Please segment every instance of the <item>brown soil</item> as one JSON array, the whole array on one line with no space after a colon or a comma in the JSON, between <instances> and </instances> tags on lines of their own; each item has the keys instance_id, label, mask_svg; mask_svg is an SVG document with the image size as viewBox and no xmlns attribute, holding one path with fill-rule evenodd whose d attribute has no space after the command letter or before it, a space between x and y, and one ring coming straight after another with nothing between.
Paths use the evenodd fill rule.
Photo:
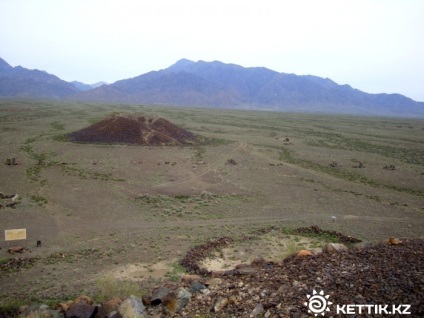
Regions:
<instances>
[{"instance_id":1,"label":"brown soil","mask_svg":"<svg viewBox=\"0 0 424 318\"><path fill-rule=\"evenodd\" d=\"M68 134L68 136L72 141L88 143L115 143L138 144L154 146L157 145L175 145L194 144L198 141L196 135L175 125L167 120L162 118L148 118L144 116L140 116L125 114L114 113L103 120L81 130Z\"/></svg>"}]
</instances>

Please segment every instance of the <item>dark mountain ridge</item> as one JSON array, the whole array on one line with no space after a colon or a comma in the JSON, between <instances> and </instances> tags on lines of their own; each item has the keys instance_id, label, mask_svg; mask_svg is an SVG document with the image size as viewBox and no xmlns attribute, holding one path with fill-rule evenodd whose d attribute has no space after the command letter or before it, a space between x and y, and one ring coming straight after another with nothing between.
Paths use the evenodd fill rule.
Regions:
<instances>
[{"instance_id":1,"label":"dark mountain ridge","mask_svg":"<svg viewBox=\"0 0 424 318\"><path fill-rule=\"evenodd\" d=\"M251 67L247 68L233 64L227 64L217 61L210 62L200 61L196 62L185 59L181 59L171 66L162 70L149 72L133 78L118 81L112 84L96 87L98 84L89 85L78 82L69 83L43 71L29 70L22 67L12 67L0 58L0 96L17 97L35 97L92 101L98 101L185 106L286 111L321 113L338 113L343 114L424 117L424 102L418 102L399 94L371 94L363 92L348 85L339 85L330 79L309 75L300 75L281 73L262 67Z\"/></svg>"},{"instance_id":2,"label":"dark mountain ridge","mask_svg":"<svg viewBox=\"0 0 424 318\"><path fill-rule=\"evenodd\" d=\"M14 67L10 66L7 62L0 58L0 96L15 97L45 98L54 99L60 99L75 95L80 91L70 83L62 80L55 76L43 71L37 70L30 70L20 66Z\"/></svg>"},{"instance_id":3,"label":"dark mountain ridge","mask_svg":"<svg viewBox=\"0 0 424 318\"><path fill-rule=\"evenodd\" d=\"M256 67L246 68L233 64L226 64L218 61L208 62L202 61L194 62L186 59L182 59L164 70L150 72L130 79L122 80L110 85L108 91L104 88L100 91L93 90L77 96L77 98L102 101L110 100L142 103L176 105L181 106L201 106L247 109L254 109L284 111L378 115L424 116L424 103L418 102L399 94L369 94L353 88L348 85L339 85L330 79L309 75L301 75L279 73L263 67Z\"/></svg>"}]
</instances>

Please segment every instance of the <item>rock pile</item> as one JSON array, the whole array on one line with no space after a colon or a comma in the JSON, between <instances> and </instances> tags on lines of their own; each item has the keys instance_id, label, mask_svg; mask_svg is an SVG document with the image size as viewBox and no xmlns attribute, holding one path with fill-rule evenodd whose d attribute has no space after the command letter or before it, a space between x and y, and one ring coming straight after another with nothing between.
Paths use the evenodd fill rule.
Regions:
<instances>
[{"instance_id":1,"label":"rock pile","mask_svg":"<svg viewBox=\"0 0 424 318\"><path fill-rule=\"evenodd\" d=\"M148 118L144 116L139 116L128 114L123 114L115 113L103 120L81 130L71 133L67 135L71 141L89 143L115 143L138 144L154 146L161 145L175 145L194 144L198 143L198 137L194 134L177 126L165 119L161 118Z\"/></svg>"},{"instance_id":2,"label":"rock pile","mask_svg":"<svg viewBox=\"0 0 424 318\"><path fill-rule=\"evenodd\" d=\"M181 316L193 317L207 312L212 317L310 317L304 304L307 300L307 294L323 290L333 304L397 304L411 304L411 317L424 317L424 239L403 239L400 244L382 243L374 246L345 248L306 257L291 256L280 263L257 261L247 266L249 271L237 271L221 276L221 283L207 292L195 293L190 303L181 311ZM329 316L335 316L335 306L330 306Z\"/></svg>"},{"instance_id":3,"label":"rock pile","mask_svg":"<svg viewBox=\"0 0 424 318\"><path fill-rule=\"evenodd\" d=\"M233 239L228 237L222 237L222 238L212 241L206 243L195 247L189 251L181 261L180 264L190 272L200 274L208 274L207 270L199 267L198 263L205 258L214 250L220 247L224 247L233 242Z\"/></svg>"},{"instance_id":4,"label":"rock pile","mask_svg":"<svg viewBox=\"0 0 424 318\"><path fill-rule=\"evenodd\" d=\"M406 304L411 305L409 317L424 317L424 239L391 239L376 245L363 247L363 243L348 249L341 244L325 247L322 253L306 256L293 255L278 263L270 262L258 257L250 264L240 264L234 270L222 273L217 277L192 274L183 276L178 284L167 284L159 286L141 298L131 296L125 299L114 298L100 304L94 304L88 297L80 297L52 309L44 305L36 307L22 307L20 313L27 316L35 312L39 313L44 311L46 317L84 318L171 317L261 317L273 318L282 317L312 317L305 303L315 291L323 291L329 298L330 302L326 316L338 317L335 312L336 305L352 304L361 305L397 305ZM225 240L211 244L224 244Z\"/></svg>"}]
</instances>

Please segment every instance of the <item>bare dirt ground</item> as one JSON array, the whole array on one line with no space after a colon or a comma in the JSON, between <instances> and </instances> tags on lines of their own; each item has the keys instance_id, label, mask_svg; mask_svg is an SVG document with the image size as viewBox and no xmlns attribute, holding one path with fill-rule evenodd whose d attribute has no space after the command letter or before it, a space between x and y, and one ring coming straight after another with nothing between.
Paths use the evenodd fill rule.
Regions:
<instances>
[{"instance_id":1,"label":"bare dirt ground","mask_svg":"<svg viewBox=\"0 0 424 318\"><path fill-rule=\"evenodd\" d=\"M390 236L411 237L423 236L424 222L424 124L422 120L301 115L277 113L153 107L144 106L0 101L0 192L19 195L18 204L13 208L6 208L6 200L0 200L0 230L27 228L27 240L6 242L2 236L0 243L0 263L11 257L40 257L35 266L17 271L0 272L0 302L15 297L42 299L60 298L81 293L95 293L95 280L108 275L142 282L149 278L155 280L175 271L179 260L193 246L221 236L239 237L270 225L289 227L317 225L325 229L338 231L368 241L379 241ZM157 146L89 144L79 144L66 141L65 134L84 128L116 111L121 111L165 118L187 130L215 140L210 145L194 146ZM204 262L206 267L224 269L243 261L249 261L259 254L275 261L302 247L319 249L326 240L292 236L278 232L272 232L253 242L239 243L217 252ZM7 254L7 248L21 244L30 251L17 255ZM15 157L18 164L13 166L3 164L8 157ZM395 165L395 170L383 169L386 165ZM42 241L42 247L36 247L36 240ZM361 161L365 168L355 168ZM329 166L334 161L338 162L336 167Z\"/></svg>"}]
</instances>

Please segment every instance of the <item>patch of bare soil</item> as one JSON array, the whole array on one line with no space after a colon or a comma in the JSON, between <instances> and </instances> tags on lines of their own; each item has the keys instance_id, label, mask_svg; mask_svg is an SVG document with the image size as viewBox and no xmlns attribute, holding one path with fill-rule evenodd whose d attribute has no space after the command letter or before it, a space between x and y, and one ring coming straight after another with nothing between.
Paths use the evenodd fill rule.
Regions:
<instances>
[{"instance_id":1,"label":"patch of bare soil","mask_svg":"<svg viewBox=\"0 0 424 318\"><path fill-rule=\"evenodd\" d=\"M138 144L154 146L159 145L176 145L193 144L197 143L197 136L189 131L183 129L163 118L148 118L144 116L137 116L135 115L114 113L103 120L81 130L68 134L69 139L76 142L93 143L117 143Z\"/></svg>"}]
</instances>

